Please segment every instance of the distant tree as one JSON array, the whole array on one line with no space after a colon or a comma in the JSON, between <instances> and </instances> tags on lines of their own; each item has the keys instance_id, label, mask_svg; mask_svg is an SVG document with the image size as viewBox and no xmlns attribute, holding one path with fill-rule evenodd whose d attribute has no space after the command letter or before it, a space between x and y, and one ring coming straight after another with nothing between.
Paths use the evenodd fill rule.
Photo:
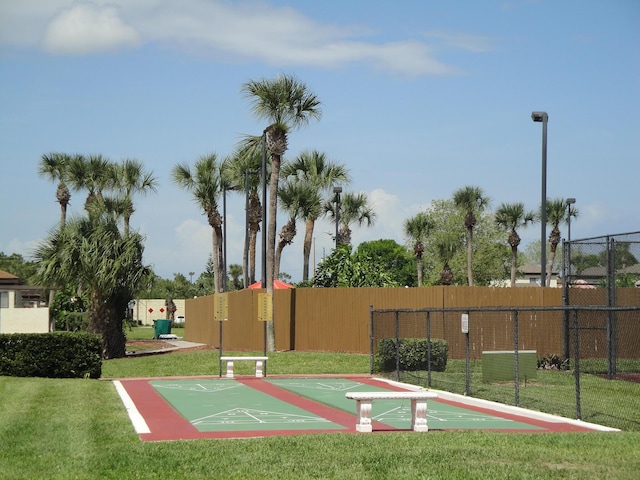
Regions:
<instances>
[{"instance_id":1,"label":"distant tree","mask_svg":"<svg viewBox=\"0 0 640 480\"><path fill-rule=\"evenodd\" d=\"M280 264L282 252L284 247L291 244L296 234L296 223L298 219L307 218L321 201L319 192L317 188L307 182L301 181L297 178L292 176L286 179L280 188L278 193L280 201L281 208L288 216L288 221L282 228L277 241L274 269L274 274L277 279L280 272Z\"/></svg>"},{"instance_id":2,"label":"distant tree","mask_svg":"<svg viewBox=\"0 0 640 480\"><path fill-rule=\"evenodd\" d=\"M305 222L305 233L303 245L303 282L309 279L309 262L315 224L316 220L323 214L323 194L329 194L336 184L346 185L350 183L349 173L345 166L329 160L325 153L314 150L303 152L291 162L287 162L282 168L282 177L288 179L292 177L313 189L314 193L310 198L318 203L307 202L307 207L304 211L300 212Z\"/></svg>"},{"instance_id":3,"label":"distant tree","mask_svg":"<svg viewBox=\"0 0 640 480\"><path fill-rule=\"evenodd\" d=\"M450 263L453 258L460 247L458 239L451 236L445 236L437 239L435 243L436 251L439 259L442 264L442 269L440 273L440 282L442 285L449 286L452 284L454 277L453 271L451 270Z\"/></svg>"},{"instance_id":4,"label":"distant tree","mask_svg":"<svg viewBox=\"0 0 640 480\"><path fill-rule=\"evenodd\" d=\"M25 284L29 284L37 270L37 264L34 262L25 260L23 256L19 254L6 255L2 252L0 252L0 269L6 272L16 276Z\"/></svg>"},{"instance_id":5,"label":"distant tree","mask_svg":"<svg viewBox=\"0 0 640 480\"><path fill-rule=\"evenodd\" d=\"M473 239L474 228L477 222L477 216L482 213L489 204L489 198L485 196L484 192L480 187L470 186L466 186L454 192L453 199L455 206L463 212L464 216L464 225L466 232L467 254L467 274L469 286L473 286L473 250L474 246Z\"/></svg>"},{"instance_id":6,"label":"distant tree","mask_svg":"<svg viewBox=\"0 0 640 480\"><path fill-rule=\"evenodd\" d=\"M228 284L229 288L227 289L231 291L236 290L240 290L244 287L242 275L242 266L238 264L229 264L228 274L230 281Z\"/></svg>"},{"instance_id":7,"label":"distant tree","mask_svg":"<svg viewBox=\"0 0 640 480\"><path fill-rule=\"evenodd\" d=\"M567 222L566 214L569 212L564 198L556 198L558 199L548 200L546 206L546 212L547 222L551 227L551 231L549 237L549 242L550 258L545 267L547 272L546 277L546 286L550 286L552 267L555 261L557 247L561 240L560 225ZM571 216L577 218L579 213L577 208L571 208Z\"/></svg>"},{"instance_id":8,"label":"distant tree","mask_svg":"<svg viewBox=\"0 0 640 480\"><path fill-rule=\"evenodd\" d=\"M64 153L53 152L48 154L43 154L40 161L38 172L40 176L47 177L54 182L58 182L56 193L56 200L60 205L61 212L60 221L60 226L64 227L66 220L67 209L70 202L71 194L67 185L69 178L69 167L71 162L72 156Z\"/></svg>"},{"instance_id":9,"label":"distant tree","mask_svg":"<svg viewBox=\"0 0 640 480\"><path fill-rule=\"evenodd\" d=\"M115 166L115 178L114 187L122 204L122 214L124 222L124 235L128 236L130 228L130 219L135 211L133 201L133 195L138 194L145 195L148 191L156 192L158 183L156 179L151 172L145 171L143 165L140 161L133 159L126 159Z\"/></svg>"},{"instance_id":10,"label":"distant tree","mask_svg":"<svg viewBox=\"0 0 640 480\"><path fill-rule=\"evenodd\" d=\"M435 223L425 212L421 212L406 220L403 226L404 234L412 246L414 255L416 260L417 280L418 287L422 286L423 280L423 265L422 258L424 251L424 244L427 239L435 227Z\"/></svg>"},{"instance_id":11,"label":"distant tree","mask_svg":"<svg viewBox=\"0 0 640 480\"><path fill-rule=\"evenodd\" d=\"M374 224L376 216L375 212L370 204L366 193L363 192L359 193L343 193L341 196L340 206L337 219L336 212L336 203L332 199L325 202L324 211L330 215L334 224L339 221L338 237L336 241L338 245L350 245L352 231L350 227L354 224L370 227Z\"/></svg>"},{"instance_id":12,"label":"distant tree","mask_svg":"<svg viewBox=\"0 0 640 480\"><path fill-rule=\"evenodd\" d=\"M318 264L314 278L314 287L395 287L399 286L390 273L378 262L363 253L357 253L351 254L351 245L339 245L331 254Z\"/></svg>"},{"instance_id":13,"label":"distant tree","mask_svg":"<svg viewBox=\"0 0 640 480\"><path fill-rule=\"evenodd\" d=\"M104 210L104 197L103 192L113 188L116 181L115 164L105 157L101 155L91 155L86 157L81 155L76 155L72 157L68 167L68 179L73 188L77 191L84 190L88 191L84 206L84 209L90 217L96 217L101 215Z\"/></svg>"},{"instance_id":14,"label":"distant tree","mask_svg":"<svg viewBox=\"0 0 640 480\"><path fill-rule=\"evenodd\" d=\"M400 286L416 286L416 273L414 259L405 247L390 239L382 239L360 243L357 248L355 254L371 259L379 265L383 270L387 271L393 280Z\"/></svg>"},{"instance_id":15,"label":"distant tree","mask_svg":"<svg viewBox=\"0 0 640 480\"><path fill-rule=\"evenodd\" d=\"M223 164L223 175L229 184L241 188L233 190L243 194L248 202L246 210L248 230L245 234L243 254L243 277L248 279L247 285L255 282L257 234L260 230L260 225L262 221L262 205L258 192L261 182L261 173L262 153L250 143L246 145L241 144L236 151ZM270 165L268 161L267 166L267 176L269 173Z\"/></svg>"},{"instance_id":16,"label":"distant tree","mask_svg":"<svg viewBox=\"0 0 640 480\"><path fill-rule=\"evenodd\" d=\"M187 164L175 165L172 171L172 178L175 183L192 194L193 199L207 217L208 222L212 229L212 251L214 267L216 292L223 292L223 279L222 244L222 217L219 211L218 200L221 194L221 165L216 154L212 154L200 157L195 163L193 169Z\"/></svg>"},{"instance_id":17,"label":"distant tree","mask_svg":"<svg viewBox=\"0 0 640 480\"><path fill-rule=\"evenodd\" d=\"M517 266L518 246L520 245L521 239L517 231L518 228L524 228L534 221L535 215L533 212L526 212L523 203L502 203L495 213L495 219L497 224L509 232L507 241L511 248L512 254L510 277L510 283L511 287L515 287Z\"/></svg>"},{"instance_id":18,"label":"distant tree","mask_svg":"<svg viewBox=\"0 0 640 480\"><path fill-rule=\"evenodd\" d=\"M464 248L466 237L463 212L453 204L453 200L433 200L426 212L436 225L425 243L425 250L423 255L424 271L424 284L429 285L441 284L441 278L440 273L444 266L436 245L446 240L455 244L454 254L449 260L448 265L453 275L452 285L463 285L468 284L467 253ZM509 268L511 256L510 249L504 244L503 233L496 224L493 215L487 211L477 214L474 230L474 242L475 246L473 260L474 284L481 285L489 285L492 281L505 279L509 278Z\"/></svg>"}]
</instances>

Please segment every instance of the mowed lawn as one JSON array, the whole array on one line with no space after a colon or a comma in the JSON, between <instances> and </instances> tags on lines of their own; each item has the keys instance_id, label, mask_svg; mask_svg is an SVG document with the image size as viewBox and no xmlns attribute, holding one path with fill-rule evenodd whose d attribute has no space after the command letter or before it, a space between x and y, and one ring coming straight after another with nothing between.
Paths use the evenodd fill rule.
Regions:
<instances>
[{"instance_id":1,"label":"mowed lawn","mask_svg":"<svg viewBox=\"0 0 640 480\"><path fill-rule=\"evenodd\" d=\"M434 431L422 434L410 432L382 432L371 434L324 434L233 440L205 440L143 443L138 438L110 378L186 375L217 375L217 362L214 350L199 350L106 361L103 365L103 380L23 378L0 377L0 479L156 479L269 479L428 479L636 479L640 470L640 432L549 434L512 434L469 431ZM270 373L368 373L368 355L287 352L275 354L269 365Z\"/></svg>"}]
</instances>

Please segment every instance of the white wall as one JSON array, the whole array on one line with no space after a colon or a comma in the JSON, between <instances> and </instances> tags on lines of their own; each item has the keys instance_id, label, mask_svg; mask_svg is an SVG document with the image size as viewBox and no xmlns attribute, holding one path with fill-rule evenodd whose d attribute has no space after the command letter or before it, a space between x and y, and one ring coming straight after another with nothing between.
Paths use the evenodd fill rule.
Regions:
<instances>
[{"instance_id":1,"label":"white wall","mask_svg":"<svg viewBox=\"0 0 640 480\"><path fill-rule=\"evenodd\" d=\"M12 308L15 303L15 291L8 291L8 308L0 308L0 333L45 333L49 332L49 308Z\"/></svg>"},{"instance_id":2,"label":"white wall","mask_svg":"<svg viewBox=\"0 0 640 480\"><path fill-rule=\"evenodd\" d=\"M136 303L133 309L133 319L142 323L142 325L153 325L153 320L162 319L166 319L167 317L166 312L165 299L136 299ZM177 309L174 316L176 321L178 321L178 317L185 315L185 299L173 299ZM154 311L149 312L150 308Z\"/></svg>"}]
</instances>

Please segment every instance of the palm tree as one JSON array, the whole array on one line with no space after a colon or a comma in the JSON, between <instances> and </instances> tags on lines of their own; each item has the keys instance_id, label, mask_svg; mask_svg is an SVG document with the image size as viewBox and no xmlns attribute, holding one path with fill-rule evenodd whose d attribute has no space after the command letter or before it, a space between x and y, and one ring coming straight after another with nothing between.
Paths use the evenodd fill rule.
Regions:
<instances>
[{"instance_id":1,"label":"palm tree","mask_svg":"<svg viewBox=\"0 0 640 480\"><path fill-rule=\"evenodd\" d=\"M278 194L281 204L281 209L288 214L289 218L288 222L283 226L279 235L279 240L276 247L274 273L274 278L279 278L281 255L285 246L291 244L296 234L296 221L300 218L307 218L321 201L319 193L312 185L299 180L295 177L291 177L280 186Z\"/></svg>"},{"instance_id":2,"label":"palm tree","mask_svg":"<svg viewBox=\"0 0 640 480\"><path fill-rule=\"evenodd\" d=\"M550 258L545 267L547 271L546 278L546 286L550 286L552 267L555 261L557 247L561 240L560 225L567 222L566 211L567 213L567 206L563 198L558 198L553 200L547 200L546 207L546 212L547 222L552 228L549 237ZM578 210L574 208L571 208L571 216L577 218L578 214Z\"/></svg>"},{"instance_id":3,"label":"palm tree","mask_svg":"<svg viewBox=\"0 0 640 480\"><path fill-rule=\"evenodd\" d=\"M417 269L418 287L422 286L423 280L423 269L422 258L424 251L424 244L427 238L435 228L435 223L431 217L425 212L421 212L411 218L406 220L404 224L404 233L405 235L413 245L414 256L416 257Z\"/></svg>"},{"instance_id":4,"label":"palm tree","mask_svg":"<svg viewBox=\"0 0 640 480\"><path fill-rule=\"evenodd\" d=\"M455 206L459 208L464 214L464 225L467 236L467 273L469 286L473 286L473 272L472 268L473 250L473 229L477 222L477 215L483 212L484 209L489 206L490 199L485 196L483 191L480 187L466 186L455 192L453 198Z\"/></svg>"},{"instance_id":5,"label":"palm tree","mask_svg":"<svg viewBox=\"0 0 640 480\"><path fill-rule=\"evenodd\" d=\"M309 262L312 244L315 222L323 212L322 207L322 193L331 191L332 186L337 183L344 184L350 184L349 170L343 165L338 164L327 159L326 154L314 150L301 153L293 162L289 163L282 168L282 177L287 178L294 176L300 181L309 185L318 193L311 198L318 199L318 204L308 204L307 212L301 212L301 217L305 222L305 235L303 245L303 271L302 280L307 281L309 277Z\"/></svg>"},{"instance_id":6,"label":"palm tree","mask_svg":"<svg viewBox=\"0 0 640 480\"><path fill-rule=\"evenodd\" d=\"M316 95L311 92L306 85L294 77L282 74L273 80L263 79L256 81L251 80L242 86L242 92L251 100L253 112L256 117L270 122L263 132L263 141L271 159L271 173L269 185L269 213L267 235L267 264L266 273L267 293L273 293L273 288L275 257L275 248L278 189L281 160L288 147L288 131L306 125L312 119L319 119L321 115L320 102ZM269 351L275 351L275 334L273 322L269 321L267 325L267 346Z\"/></svg>"},{"instance_id":7,"label":"palm tree","mask_svg":"<svg viewBox=\"0 0 640 480\"><path fill-rule=\"evenodd\" d=\"M262 161L262 156L260 149L252 148L251 144L242 145L225 161L224 174L230 184L241 187L236 191L243 193L249 201L246 210L248 230L245 234L245 241L243 257L243 278L247 279L247 286L255 281L255 267L257 234L260 230L260 225L262 221L262 205L258 193L260 182L259 174Z\"/></svg>"},{"instance_id":8,"label":"palm tree","mask_svg":"<svg viewBox=\"0 0 640 480\"><path fill-rule=\"evenodd\" d=\"M517 260L518 249L521 239L516 229L519 228L526 228L529 224L534 222L535 214L532 212L525 212L524 203L510 203L512 204L502 203L495 213L495 220L498 225L509 231L508 242L511 247L512 255L511 267L510 286L515 287L516 278Z\"/></svg>"},{"instance_id":9,"label":"palm tree","mask_svg":"<svg viewBox=\"0 0 640 480\"><path fill-rule=\"evenodd\" d=\"M218 200L221 193L221 166L216 154L212 153L206 156L201 156L195 163L193 169L187 164L175 165L172 171L173 181L179 186L192 193L193 199L207 217L208 222L212 229L212 249L215 287L217 292L223 292L223 278L221 253L222 249L222 218L218 209Z\"/></svg>"},{"instance_id":10,"label":"palm tree","mask_svg":"<svg viewBox=\"0 0 640 480\"><path fill-rule=\"evenodd\" d=\"M143 240L139 234L133 234L125 237L119 232L116 217L106 211L89 218L73 219L63 227L53 231L48 238L37 247L34 256L38 263L37 280L45 285L81 286L89 298L88 316L89 330L102 336L103 355L105 359L125 356L126 339L123 328L123 320L126 316L128 302L142 286L144 281L151 273L150 269L142 264Z\"/></svg>"},{"instance_id":11,"label":"palm tree","mask_svg":"<svg viewBox=\"0 0 640 480\"><path fill-rule=\"evenodd\" d=\"M365 225L368 227L373 225L376 215L372 208L368 203L368 198L365 192L356 194L354 193L344 193L342 196L339 209L339 228L337 241L337 245L351 245L351 225L357 223L359 227ZM324 211L332 216L335 225L336 217L335 203L330 201L325 202Z\"/></svg>"},{"instance_id":12,"label":"palm tree","mask_svg":"<svg viewBox=\"0 0 640 480\"><path fill-rule=\"evenodd\" d=\"M435 243L436 251L439 259L443 266L440 276L440 281L442 285L449 286L452 284L454 276L453 272L450 267L450 263L458 250L459 245L458 241L454 237L447 235L438 238Z\"/></svg>"},{"instance_id":13,"label":"palm tree","mask_svg":"<svg viewBox=\"0 0 640 480\"><path fill-rule=\"evenodd\" d=\"M120 194L123 205L124 232L124 236L128 236L130 228L130 219L135 210L133 204L132 195L139 193L144 195L149 191L157 192L157 181L151 172L146 172L141 162L134 159L125 159L119 164L115 166L115 189Z\"/></svg>"},{"instance_id":14,"label":"palm tree","mask_svg":"<svg viewBox=\"0 0 640 480\"><path fill-rule=\"evenodd\" d=\"M72 159L69 165L69 181L75 190L87 190L87 196L84 207L90 217L98 216L104 209L104 201L103 192L115 187L115 165L109 160L101 155L91 155L87 157L80 155L76 155Z\"/></svg>"},{"instance_id":15,"label":"palm tree","mask_svg":"<svg viewBox=\"0 0 640 480\"><path fill-rule=\"evenodd\" d=\"M67 186L69 165L72 159L71 155L54 152L47 154L42 154L38 172L40 176L47 177L54 182L58 182L56 193L56 200L60 205L61 210L60 221L60 228L65 226L67 209L70 202L71 194Z\"/></svg>"}]
</instances>

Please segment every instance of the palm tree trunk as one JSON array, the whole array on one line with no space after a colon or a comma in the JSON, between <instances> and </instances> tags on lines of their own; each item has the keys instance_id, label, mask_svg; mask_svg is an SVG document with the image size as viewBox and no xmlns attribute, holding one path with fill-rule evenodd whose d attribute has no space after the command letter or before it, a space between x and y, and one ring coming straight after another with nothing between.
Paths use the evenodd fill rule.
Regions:
<instances>
[{"instance_id":1,"label":"palm tree trunk","mask_svg":"<svg viewBox=\"0 0 640 480\"><path fill-rule=\"evenodd\" d=\"M418 287L421 287L423 282L423 267L422 258L420 257L416 259L417 261L417 271Z\"/></svg>"},{"instance_id":2,"label":"palm tree trunk","mask_svg":"<svg viewBox=\"0 0 640 480\"><path fill-rule=\"evenodd\" d=\"M277 212L278 184L281 161L281 156L277 154L272 154L271 175L269 187L270 191L269 196L269 208L267 238L267 248L266 283L267 293L273 295L274 268L275 266L275 246L277 223ZM275 328L272 314L272 320L267 322L267 349L270 353L275 351Z\"/></svg>"},{"instance_id":3,"label":"palm tree trunk","mask_svg":"<svg viewBox=\"0 0 640 480\"><path fill-rule=\"evenodd\" d=\"M513 247L512 245L512 258L511 267L510 284L512 288L515 287L516 281L517 258L517 246Z\"/></svg>"},{"instance_id":4,"label":"palm tree trunk","mask_svg":"<svg viewBox=\"0 0 640 480\"><path fill-rule=\"evenodd\" d=\"M473 229L469 228L467 232L467 265L468 285L473 287L473 272L472 268L473 246Z\"/></svg>"},{"instance_id":5,"label":"palm tree trunk","mask_svg":"<svg viewBox=\"0 0 640 480\"><path fill-rule=\"evenodd\" d=\"M302 280L306 282L309 278L309 271L310 267L309 263L313 237L314 223L315 223L313 219L307 219L305 225L305 235L303 245L303 273Z\"/></svg>"}]
</instances>

